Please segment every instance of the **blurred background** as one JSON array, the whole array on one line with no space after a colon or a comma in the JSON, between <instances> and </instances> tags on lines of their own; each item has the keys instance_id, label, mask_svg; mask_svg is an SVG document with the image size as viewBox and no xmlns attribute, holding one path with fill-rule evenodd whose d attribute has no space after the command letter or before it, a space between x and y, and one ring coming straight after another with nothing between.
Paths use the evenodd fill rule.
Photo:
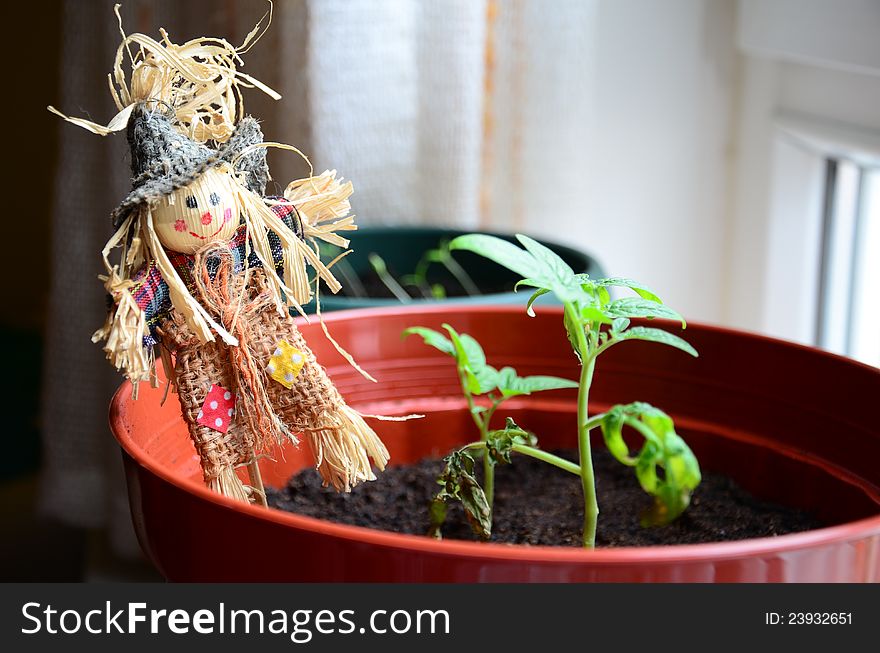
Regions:
<instances>
[{"instance_id":1,"label":"blurred background","mask_svg":"<svg viewBox=\"0 0 880 653\"><path fill-rule=\"evenodd\" d=\"M267 139L294 144L309 155L318 171L333 167L356 185L352 205L361 225L427 225L526 233L588 252L610 274L644 280L690 320L742 328L827 349L877 366L880 359L880 0L277 0L272 28L246 56L244 70L282 93L278 103L255 91L246 96L246 111L260 118ZM0 463L0 495L6 533L0 542L0 578L5 580L156 579L133 537L118 450L107 427L108 399L121 381L89 338L105 316L99 251L110 234L109 214L129 188L125 137L96 137L47 113L46 105L105 124L116 112L106 84L120 38L111 0L11 4L5 33L6 227L2 328L7 454ZM207 34L239 44L267 9L260 0L126 0L120 9L125 30L157 36L164 26L176 43ZM295 156L272 152L269 165L280 188L306 171Z\"/></svg>"}]
</instances>

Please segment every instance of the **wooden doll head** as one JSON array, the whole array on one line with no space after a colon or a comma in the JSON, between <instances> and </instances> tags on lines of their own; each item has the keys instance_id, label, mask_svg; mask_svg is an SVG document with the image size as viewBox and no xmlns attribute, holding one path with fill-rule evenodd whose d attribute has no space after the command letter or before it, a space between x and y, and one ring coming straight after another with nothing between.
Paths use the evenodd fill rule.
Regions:
<instances>
[{"instance_id":1,"label":"wooden doll head","mask_svg":"<svg viewBox=\"0 0 880 653\"><path fill-rule=\"evenodd\" d=\"M230 240L239 226L240 212L229 172L223 168L209 168L192 183L175 191L171 194L154 201L150 206L154 228L160 243L169 250L192 255L209 242Z\"/></svg>"}]
</instances>

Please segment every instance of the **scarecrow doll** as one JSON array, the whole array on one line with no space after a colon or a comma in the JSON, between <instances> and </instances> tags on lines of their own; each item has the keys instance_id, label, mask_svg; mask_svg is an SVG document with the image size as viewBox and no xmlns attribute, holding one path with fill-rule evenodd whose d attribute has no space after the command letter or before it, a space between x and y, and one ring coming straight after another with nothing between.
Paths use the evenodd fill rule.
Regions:
<instances>
[{"instance_id":1,"label":"scarecrow doll","mask_svg":"<svg viewBox=\"0 0 880 653\"><path fill-rule=\"evenodd\" d=\"M177 47L164 32L162 44L137 34L124 38L116 64L118 82L122 48L134 42L142 47L133 60L132 89L123 84L116 97L120 112L106 129L81 119L62 117L101 134L126 128L131 154L132 189L112 214L115 232L102 252L106 273L102 278L112 304L105 325L95 333L111 363L131 380L135 397L141 380L158 385L155 363L156 351L176 393L208 486L226 496L266 504L256 460L276 446L306 438L324 483L342 492L374 477L369 460L383 470L389 452L363 418L345 402L302 337L289 313L312 298L307 263L334 293L340 285L317 255L316 238L347 246L347 241L335 232L356 228L348 215L351 184L336 179L334 170L291 183L280 197L263 197L269 176L262 133L255 119L243 116L238 86L244 80L272 92L233 68L244 45L236 49L220 39L200 39ZM245 465L251 485L244 485L235 470ZM117 264L110 261L111 251L121 249Z\"/></svg>"}]
</instances>

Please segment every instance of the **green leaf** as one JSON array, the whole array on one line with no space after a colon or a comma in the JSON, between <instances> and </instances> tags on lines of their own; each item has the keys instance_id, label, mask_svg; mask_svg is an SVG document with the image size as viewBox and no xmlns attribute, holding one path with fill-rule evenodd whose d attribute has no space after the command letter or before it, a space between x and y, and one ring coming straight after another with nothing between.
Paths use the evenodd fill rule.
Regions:
<instances>
[{"instance_id":1,"label":"green leaf","mask_svg":"<svg viewBox=\"0 0 880 653\"><path fill-rule=\"evenodd\" d=\"M643 490L654 498L654 506L642 515L642 525L663 525L675 519L688 507L692 493L701 481L701 474L696 457L681 437L675 432L673 420L661 410L645 403L638 402L630 404L614 406L606 415L601 426L609 451L619 460L629 466L634 466L637 478ZM637 456L631 457L622 436L622 427L627 424L646 439Z\"/></svg>"},{"instance_id":2,"label":"green leaf","mask_svg":"<svg viewBox=\"0 0 880 653\"><path fill-rule=\"evenodd\" d=\"M472 337L467 334L458 334L453 327L447 324L442 324L450 336L458 367L464 375L468 391L472 394L484 394L496 388L498 372L494 367L487 365L484 351L478 342Z\"/></svg>"},{"instance_id":3,"label":"green leaf","mask_svg":"<svg viewBox=\"0 0 880 653\"><path fill-rule=\"evenodd\" d=\"M532 256L525 255L522 249L507 241L496 237L483 234L468 234L453 239L449 244L449 250L465 250L473 252L491 260L515 272L525 279L533 278L542 283L542 268Z\"/></svg>"},{"instance_id":4,"label":"green leaf","mask_svg":"<svg viewBox=\"0 0 880 653\"><path fill-rule=\"evenodd\" d=\"M529 316L534 317L535 313L533 308L533 304L536 300L538 298L550 292L550 290L543 288L537 288L530 297L527 303L526 309Z\"/></svg>"},{"instance_id":5,"label":"green leaf","mask_svg":"<svg viewBox=\"0 0 880 653\"><path fill-rule=\"evenodd\" d=\"M513 290L518 291L520 286L524 286L542 289L549 292L549 290L543 287L537 280L528 278L524 278L516 282Z\"/></svg>"},{"instance_id":6,"label":"green leaf","mask_svg":"<svg viewBox=\"0 0 880 653\"><path fill-rule=\"evenodd\" d=\"M628 328L630 324L630 320L627 318L615 318L612 323L612 331L619 334L619 333L624 331Z\"/></svg>"},{"instance_id":7,"label":"green leaf","mask_svg":"<svg viewBox=\"0 0 880 653\"><path fill-rule=\"evenodd\" d=\"M578 388L578 382L573 380L558 377L542 375L534 375L519 378L516 389L522 394L529 394L533 392L569 388Z\"/></svg>"},{"instance_id":8,"label":"green leaf","mask_svg":"<svg viewBox=\"0 0 880 653\"><path fill-rule=\"evenodd\" d=\"M438 495L431 502L429 506L429 517L430 523L428 535L437 539L442 539L442 527L446 520L448 509L445 498Z\"/></svg>"},{"instance_id":9,"label":"green leaf","mask_svg":"<svg viewBox=\"0 0 880 653\"><path fill-rule=\"evenodd\" d=\"M479 343L471 336L467 334L459 334L459 341L466 355L468 364L476 371L476 369L486 364L486 359L484 351Z\"/></svg>"},{"instance_id":10,"label":"green leaf","mask_svg":"<svg viewBox=\"0 0 880 653\"><path fill-rule=\"evenodd\" d=\"M533 239L521 234L515 235L519 241L534 258L541 267L543 275L535 280L548 281L550 283L541 283L542 286L550 288L563 303L579 301L583 296L584 292L579 279L570 266L552 250Z\"/></svg>"},{"instance_id":11,"label":"green leaf","mask_svg":"<svg viewBox=\"0 0 880 653\"><path fill-rule=\"evenodd\" d=\"M659 479L657 474L658 452L657 447L653 442L647 441L644 445L636 460L636 475L643 490L649 494L656 495Z\"/></svg>"},{"instance_id":12,"label":"green leaf","mask_svg":"<svg viewBox=\"0 0 880 653\"><path fill-rule=\"evenodd\" d=\"M564 325L566 333L573 350L580 361L583 361L579 346L579 335L583 332L584 328L583 324L577 321L577 316L573 319L568 309L564 310Z\"/></svg>"},{"instance_id":13,"label":"green leaf","mask_svg":"<svg viewBox=\"0 0 880 653\"><path fill-rule=\"evenodd\" d=\"M588 305L581 307L580 311L582 319L587 322L592 322L600 324L613 324L613 318L605 311L597 307Z\"/></svg>"},{"instance_id":14,"label":"green leaf","mask_svg":"<svg viewBox=\"0 0 880 653\"><path fill-rule=\"evenodd\" d=\"M505 398L518 395L526 395L539 391L578 387L578 383L568 379L550 376L537 376L520 377L512 367L504 367L498 372L497 387Z\"/></svg>"},{"instance_id":15,"label":"green leaf","mask_svg":"<svg viewBox=\"0 0 880 653\"><path fill-rule=\"evenodd\" d=\"M455 349L452 342L441 333L432 329L419 326L406 328L402 334L403 339L413 334L421 336L426 344L433 347L446 354L455 357Z\"/></svg>"},{"instance_id":16,"label":"green leaf","mask_svg":"<svg viewBox=\"0 0 880 653\"><path fill-rule=\"evenodd\" d=\"M478 368L485 364L485 355L481 347L477 341L467 334L460 334L450 325L445 323L441 325L449 334L451 342L453 346L457 361L460 366L471 366Z\"/></svg>"},{"instance_id":17,"label":"green leaf","mask_svg":"<svg viewBox=\"0 0 880 653\"><path fill-rule=\"evenodd\" d=\"M640 297L626 297L612 302L605 307L605 311L610 315L615 317L634 318L664 318L680 320L684 329L686 325L684 318L678 313L672 309L664 305L651 300L644 299Z\"/></svg>"},{"instance_id":18,"label":"green leaf","mask_svg":"<svg viewBox=\"0 0 880 653\"><path fill-rule=\"evenodd\" d=\"M555 280L565 283L578 282L572 269L563 259L550 249L537 241L527 236L517 233L516 238L544 269L550 272Z\"/></svg>"},{"instance_id":19,"label":"green leaf","mask_svg":"<svg viewBox=\"0 0 880 653\"><path fill-rule=\"evenodd\" d=\"M469 390L472 394L484 394L496 389L498 382L498 371L493 367L488 365L484 365L479 367L476 371L472 371L471 367L464 368Z\"/></svg>"},{"instance_id":20,"label":"green leaf","mask_svg":"<svg viewBox=\"0 0 880 653\"><path fill-rule=\"evenodd\" d=\"M450 244L450 249L463 249L477 253L515 272L523 277L523 284L551 290L564 303L581 300L584 294L579 276L575 275L568 264L548 248L527 236L517 235L517 239L526 249L524 250L502 239L482 234L470 234L454 239Z\"/></svg>"},{"instance_id":21,"label":"green leaf","mask_svg":"<svg viewBox=\"0 0 880 653\"><path fill-rule=\"evenodd\" d=\"M612 286L629 288L645 299L662 304L662 300L652 291L647 288L642 284L631 279L615 277L611 278L600 279L595 282L597 286L607 287Z\"/></svg>"},{"instance_id":22,"label":"green leaf","mask_svg":"<svg viewBox=\"0 0 880 653\"><path fill-rule=\"evenodd\" d=\"M697 358L698 353L691 345L681 338L661 329L646 327L632 327L624 332L616 334L617 339L622 340L641 340L660 343L679 349Z\"/></svg>"},{"instance_id":23,"label":"green leaf","mask_svg":"<svg viewBox=\"0 0 880 653\"><path fill-rule=\"evenodd\" d=\"M633 466L636 460L630 456L629 449L623 438L622 433L625 417L625 413L621 406L616 406L611 410L607 412L600 425L606 447L611 454L621 463L628 466Z\"/></svg>"}]
</instances>

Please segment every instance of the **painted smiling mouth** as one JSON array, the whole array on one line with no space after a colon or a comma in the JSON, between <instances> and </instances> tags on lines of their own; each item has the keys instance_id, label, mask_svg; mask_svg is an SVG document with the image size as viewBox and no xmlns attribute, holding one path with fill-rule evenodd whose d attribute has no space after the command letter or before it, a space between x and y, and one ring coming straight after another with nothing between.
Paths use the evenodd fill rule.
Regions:
<instances>
[{"instance_id":1,"label":"painted smiling mouth","mask_svg":"<svg viewBox=\"0 0 880 653\"><path fill-rule=\"evenodd\" d=\"M203 236L192 231L188 231L190 235L199 239L204 240L212 239L215 236L220 233L220 232L226 225L230 221L232 212L230 208L227 208L224 213L223 221L216 231L208 236Z\"/></svg>"}]
</instances>

